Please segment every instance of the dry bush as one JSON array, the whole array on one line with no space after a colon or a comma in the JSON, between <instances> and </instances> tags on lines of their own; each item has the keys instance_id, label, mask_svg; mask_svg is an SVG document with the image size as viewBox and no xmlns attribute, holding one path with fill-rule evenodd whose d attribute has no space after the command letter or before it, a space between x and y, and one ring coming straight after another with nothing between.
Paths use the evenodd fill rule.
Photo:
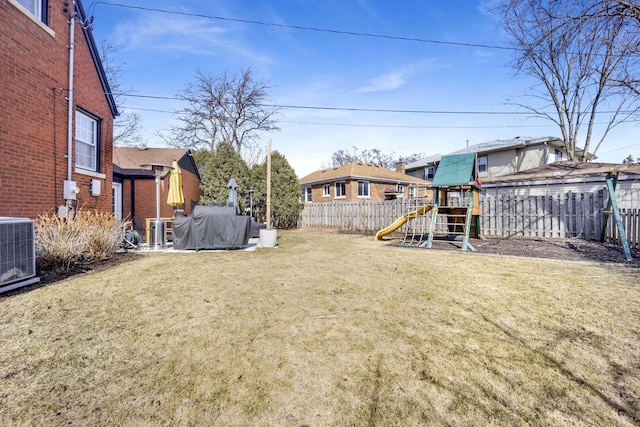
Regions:
<instances>
[{"instance_id":1,"label":"dry bush","mask_svg":"<svg viewBox=\"0 0 640 427\"><path fill-rule=\"evenodd\" d=\"M115 218L109 213L104 213L79 210L73 218L59 218L54 214L43 214L38 217L35 224L36 230L36 248L42 252L41 261L46 264L57 267L69 268L73 263L85 258L101 258L108 257L116 251L122 239L122 229Z\"/></svg>"},{"instance_id":2,"label":"dry bush","mask_svg":"<svg viewBox=\"0 0 640 427\"><path fill-rule=\"evenodd\" d=\"M40 214L35 223L36 234L35 243L37 249L42 252L41 261L46 264L56 267L63 267L68 269L73 262L81 258L84 253L88 251L88 243L83 234L78 228L75 221L57 217L56 214Z\"/></svg>"},{"instance_id":3,"label":"dry bush","mask_svg":"<svg viewBox=\"0 0 640 427\"><path fill-rule=\"evenodd\" d=\"M122 241L123 230L121 225L111 213L92 211L79 211L75 218L76 224L83 235L88 244L88 255L93 258L102 258L111 256L118 248Z\"/></svg>"}]
</instances>

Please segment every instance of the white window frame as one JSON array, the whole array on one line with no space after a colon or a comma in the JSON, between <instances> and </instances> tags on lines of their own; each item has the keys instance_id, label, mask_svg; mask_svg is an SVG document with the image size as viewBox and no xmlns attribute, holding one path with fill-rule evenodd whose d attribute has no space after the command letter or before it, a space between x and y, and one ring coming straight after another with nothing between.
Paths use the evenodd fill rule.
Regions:
<instances>
[{"instance_id":1,"label":"white window frame","mask_svg":"<svg viewBox=\"0 0 640 427\"><path fill-rule=\"evenodd\" d=\"M346 182L344 181L340 181L335 183L334 188L334 198L337 199L341 199L346 198ZM340 188L343 191L339 191ZM343 193L341 194L338 193Z\"/></svg>"},{"instance_id":2,"label":"white window frame","mask_svg":"<svg viewBox=\"0 0 640 427\"><path fill-rule=\"evenodd\" d=\"M408 197L411 198L415 198L416 196L416 187L411 187L411 185L408 189Z\"/></svg>"},{"instance_id":3,"label":"white window frame","mask_svg":"<svg viewBox=\"0 0 640 427\"><path fill-rule=\"evenodd\" d=\"M9 0L10 2L15 4L22 10L27 12L35 18L39 22L43 24L47 25L48 0Z\"/></svg>"},{"instance_id":4,"label":"white window frame","mask_svg":"<svg viewBox=\"0 0 640 427\"><path fill-rule=\"evenodd\" d=\"M426 168L425 179L428 180L433 180L433 179L435 175L435 168L434 166L430 166Z\"/></svg>"},{"instance_id":5,"label":"white window frame","mask_svg":"<svg viewBox=\"0 0 640 427\"><path fill-rule=\"evenodd\" d=\"M77 168L94 172L99 172L99 120L95 117L81 110L76 110L75 121L75 165Z\"/></svg>"},{"instance_id":6,"label":"white window frame","mask_svg":"<svg viewBox=\"0 0 640 427\"><path fill-rule=\"evenodd\" d=\"M323 197L330 197L330 193L331 185L329 184L324 184L323 187Z\"/></svg>"},{"instance_id":7,"label":"white window frame","mask_svg":"<svg viewBox=\"0 0 640 427\"><path fill-rule=\"evenodd\" d=\"M479 156L478 159L478 172L487 172L488 170L488 156L484 155L486 156Z\"/></svg>"},{"instance_id":8,"label":"white window frame","mask_svg":"<svg viewBox=\"0 0 640 427\"><path fill-rule=\"evenodd\" d=\"M402 184L397 184L396 188L396 192L399 193L404 193L404 185Z\"/></svg>"},{"instance_id":9,"label":"white window frame","mask_svg":"<svg viewBox=\"0 0 640 427\"><path fill-rule=\"evenodd\" d=\"M310 187L304 187L303 190L303 198L306 203L312 202L312 188Z\"/></svg>"},{"instance_id":10,"label":"white window frame","mask_svg":"<svg viewBox=\"0 0 640 427\"><path fill-rule=\"evenodd\" d=\"M369 198L370 196L370 181L366 181L362 180L364 181L358 181L358 192L357 197L360 198Z\"/></svg>"},{"instance_id":11,"label":"white window frame","mask_svg":"<svg viewBox=\"0 0 640 427\"><path fill-rule=\"evenodd\" d=\"M563 152L559 149L555 148L554 151L555 161L558 162L563 160Z\"/></svg>"},{"instance_id":12,"label":"white window frame","mask_svg":"<svg viewBox=\"0 0 640 427\"><path fill-rule=\"evenodd\" d=\"M122 197L123 185L121 182L117 182L113 181L112 184L112 209L115 216L118 222L122 222Z\"/></svg>"}]
</instances>

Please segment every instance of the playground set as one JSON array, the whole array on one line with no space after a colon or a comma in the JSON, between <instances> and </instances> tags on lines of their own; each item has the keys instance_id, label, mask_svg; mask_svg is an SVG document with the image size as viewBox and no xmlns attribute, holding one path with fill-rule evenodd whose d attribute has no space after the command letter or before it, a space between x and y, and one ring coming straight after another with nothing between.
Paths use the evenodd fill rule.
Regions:
<instances>
[{"instance_id":1,"label":"playground set","mask_svg":"<svg viewBox=\"0 0 640 427\"><path fill-rule=\"evenodd\" d=\"M432 183L434 203L425 203L413 209L376 234L376 240L380 240L404 226L404 236L400 245L432 248L434 240L439 239L455 242L462 241L461 251L476 251L469 241L470 237L479 237L481 233L479 194L482 186L477 176L477 160L475 152L466 154L450 155L442 157ZM616 188L619 172L613 169L605 174L606 187L609 195L607 206L603 211L604 217L600 241L604 243L609 219L613 219L627 263L633 260L616 196Z\"/></svg>"},{"instance_id":2,"label":"playground set","mask_svg":"<svg viewBox=\"0 0 640 427\"><path fill-rule=\"evenodd\" d=\"M619 173L619 171L613 169L608 172L605 175L606 184L609 195L607 206L603 213L605 213L600 241L604 242L606 238L606 231L609 217L613 216L622 245L625 256L625 260L628 262L632 261L632 257L628 239L627 238L620 211L617 201L615 189L616 189Z\"/></svg>"},{"instance_id":3,"label":"playground set","mask_svg":"<svg viewBox=\"0 0 640 427\"><path fill-rule=\"evenodd\" d=\"M384 236L388 235L396 231L409 221L412 223L405 228L405 234L400 245L432 248L435 239L446 240L450 242L457 242L462 241L461 251L475 250L469 242L469 237L478 237L480 233L480 217L479 194L481 187L477 174L477 162L475 153L464 153L466 154L448 155L442 157L432 183L434 194L433 203L425 204L400 217L389 226L379 231L376 235L376 240L382 240Z\"/></svg>"}]
</instances>

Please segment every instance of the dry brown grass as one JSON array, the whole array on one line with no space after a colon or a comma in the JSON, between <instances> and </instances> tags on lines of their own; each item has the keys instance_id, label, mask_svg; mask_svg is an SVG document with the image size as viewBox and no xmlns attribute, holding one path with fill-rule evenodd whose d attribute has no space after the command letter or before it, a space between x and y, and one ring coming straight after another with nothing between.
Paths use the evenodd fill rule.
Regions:
<instances>
[{"instance_id":1,"label":"dry brown grass","mask_svg":"<svg viewBox=\"0 0 640 427\"><path fill-rule=\"evenodd\" d=\"M279 248L245 252L155 253L110 270L68 280L0 301L0 417L4 425L313 425L636 425L640 423L640 271L630 267L520 259L392 247L362 236L292 231L280 232Z\"/></svg>"}]
</instances>

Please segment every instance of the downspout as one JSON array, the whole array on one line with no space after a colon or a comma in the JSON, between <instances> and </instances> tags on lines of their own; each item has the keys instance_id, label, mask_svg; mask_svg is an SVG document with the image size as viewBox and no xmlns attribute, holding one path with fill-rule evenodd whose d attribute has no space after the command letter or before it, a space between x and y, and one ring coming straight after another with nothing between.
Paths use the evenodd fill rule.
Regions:
<instances>
[{"instance_id":1,"label":"downspout","mask_svg":"<svg viewBox=\"0 0 640 427\"><path fill-rule=\"evenodd\" d=\"M68 119L67 140L68 144L67 151L67 180L72 180L72 162L73 140L73 109L74 101L73 97L74 93L74 56L75 26L75 0L72 3L72 10L69 22L70 28L69 55L68 95Z\"/></svg>"}]
</instances>

